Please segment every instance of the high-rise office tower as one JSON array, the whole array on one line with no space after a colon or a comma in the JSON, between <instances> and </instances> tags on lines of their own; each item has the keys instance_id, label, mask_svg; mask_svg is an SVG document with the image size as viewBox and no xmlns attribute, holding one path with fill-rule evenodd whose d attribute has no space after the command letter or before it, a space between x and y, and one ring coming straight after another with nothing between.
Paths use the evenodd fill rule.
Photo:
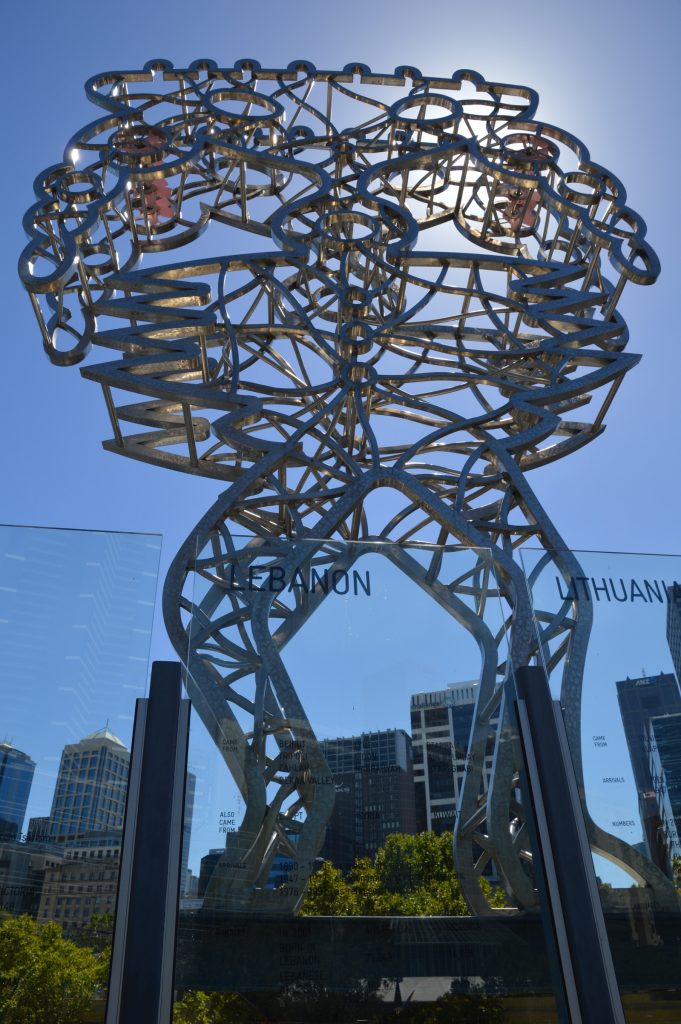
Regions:
<instances>
[{"instance_id":1,"label":"high-rise office tower","mask_svg":"<svg viewBox=\"0 0 681 1024\"><path fill-rule=\"evenodd\" d=\"M662 830L662 822L650 766L650 720L665 715L673 715L681 712L681 691L673 673L662 673L654 676L623 680L616 683L618 700L639 801L639 811L645 840L650 858L663 871L669 872L668 858Z\"/></svg>"},{"instance_id":2,"label":"high-rise office tower","mask_svg":"<svg viewBox=\"0 0 681 1024\"><path fill-rule=\"evenodd\" d=\"M20 838L36 764L27 754L14 747L6 740L0 743L0 839L13 840Z\"/></svg>"},{"instance_id":3,"label":"high-rise office tower","mask_svg":"<svg viewBox=\"0 0 681 1024\"><path fill-rule=\"evenodd\" d=\"M50 821L49 816L38 816L29 818L28 826L25 840L29 843L34 843L45 842L49 840L49 829Z\"/></svg>"},{"instance_id":4,"label":"high-rise office tower","mask_svg":"<svg viewBox=\"0 0 681 1024\"><path fill-rule=\"evenodd\" d=\"M416 830L412 750L410 736L399 728L321 741L321 747L333 778L335 789L335 803L320 856L345 871L349 870L357 857L366 856L373 857L389 835L395 833L414 834Z\"/></svg>"},{"instance_id":5,"label":"high-rise office tower","mask_svg":"<svg viewBox=\"0 0 681 1024\"><path fill-rule=\"evenodd\" d=\"M661 824L660 833L660 840L664 844L668 869L671 872L673 858L681 857L681 713L651 718L648 723L648 736L649 766Z\"/></svg>"},{"instance_id":6,"label":"high-rise office tower","mask_svg":"<svg viewBox=\"0 0 681 1024\"><path fill-rule=\"evenodd\" d=\"M411 700L411 718L417 822L417 830L439 832L453 830L460 790L466 770L466 760L478 686L477 680L447 685L447 689L413 694ZM488 785L492 767L493 746L489 747L485 758L484 785Z\"/></svg>"},{"instance_id":7,"label":"high-rise office tower","mask_svg":"<svg viewBox=\"0 0 681 1024\"><path fill-rule=\"evenodd\" d=\"M681 683L681 585L674 582L668 592L668 598L666 628L666 634L674 668L677 678Z\"/></svg>"},{"instance_id":8,"label":"high-rise office tower","mask_svg":"<svg viewBox=\"0 0 681 1024\"><path fill-rule=\"evenodd\" d=\"M182 893L188 893L191 873L188 867L194 804L196 787L196 775L191 772L187 771L186 778L182 844L180 885Z\"/></svg>"},{"instance_id":9,"label":"high-rise office tower","mask_svg":"<svg viewBox=\"0 0 681 1024\"><path fill-rule=\"evenodd\" d=\"M50 816L50 839L54 841L67 841L92 832L119 830L123 827L130 754L121 741L105 727L87 736L77 743L64 746Z\"/></svg>"},{"instance_id":10,"label":"high-rise office tower","mask_svg":"<svg viewBox=\"0 0 681 1024\"><path fill-rule=\"evenodd\" d=\"M204 898L209 883L215 869L220 860L225 854L225 848L213 848L200 859L200 871L197 890L198 898Z\"/></svg>"}]
</instances>

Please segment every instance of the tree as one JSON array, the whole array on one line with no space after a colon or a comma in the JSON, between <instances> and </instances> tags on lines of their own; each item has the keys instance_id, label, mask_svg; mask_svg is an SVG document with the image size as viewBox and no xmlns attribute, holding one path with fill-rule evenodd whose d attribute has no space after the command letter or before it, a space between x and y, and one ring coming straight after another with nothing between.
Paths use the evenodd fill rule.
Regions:
<instances>
[{"instance_id":1,"label":"tree","mask_svg":"<svg viewBox=\"0 0 681 1024\"><path fill-rule=\"evenodd\" d=\"M111 961L111 954L114 924L114 915L110 912L100 914L93 914L88 923L76 931L72 936L72 940L76 945L87 948L95 954L97 965L97 977L96 981L98 992L103 999L108 989Z\"/></svg>"},{"instance_id":2,"label":"tree","mask_svg":"<svg viewBox=\"0 0 681 1024\"><path fill-rule=\"evenodd\" d=\"M431 832L424 832L414 836L404 835L390 835L382 848L378 850L375 860L377 871L385 888L394 892L408 892L430 885L434 880L443 881L451 878L453 874L451 837L447 834L437 835Z\"/></svg>"},{"instance_id":3,"label":"tree","mask_svg":"<svg viewBox=\"0 0 681 1024\"><path fill-rule=\"evenodd\" d=\"M352 889L344 879L340 870L334 867L329 861L325 861L310 879L301 911L302 916L338 916L349 915L353 913L353 896Z\"/></svg>"},{"instance_id":4,"label":"tree","mask_svg":"<svg viewBox=\"0 0 681 1024\"><path fill-rule=\"evenodd\" d=\"M453 867L452 856L451 835L425 832L415 836L397 835L389 836L384 845L377 853L375 863L376 871L383 890L391 894L391 909L387 912L417 915L467 915L469 911L461 893L458 877Z\"/></svg>"},{"instance_id":5,"label":"tree","mask_svg":"<svg viewBox=\"0 0 681 1024\"><path fill-rule=\"evenodd\" d=\"M186 991L181 999L175 1003L173 1009L173 1024L245 1024L250 1021L257 1021L258 1017L253 1007L241 996L235 993L194 991Z\"/></svg>"},{"instance_id":6,"label":"tree","mask_svg":"<svg viewBox=\"0 0 681 1024\"><path fill-rule=\"evenodd\" d=\"M25 915L0 921L0 1020L5 1024L77 1024L85 1019L100 976L98 958L91 950L79 947L62 936L60 926L52 921L41 926Z\"/></svg>"},{"instance_id":7,"label":"tree","mask_svg":"<svg viewBox=\"0 0 681 1024\"><path fill-rule=\"evenodd\" d=\"M471 993L450 993L425 1006L407 1008L401 1016L401 1020L406 1024L448 1024L452 1022L459 1024L503 1024L506 1018L504 1007L499 997L481 992Z\"/></svg>"},{"instance_id":8,"label":"tree","mask_svg":"<svg viewBox=\"0 0 681 1024\"><path fill-rule=\"evenodd\" d=\"M452 864L451 836L422 833L416 836L397 834L388 837L383 847L379 849L373 862L368 858L359 858L345 880L340 871L327 861L312 877L301 910L302 915L363 915L428 916L433 915L466 916L469 912L462 895L457 875ZM483 880L480 885L493 906L505 906L504 894Z\"/></svg>"},{"instance_id":9,"label":"tree","mask_svg":"<svg viewBox=\"0 0 681 1024\"><path fill-rule=\"evenodd\" d=\"M479 883L482 892L491 907L496 908L503 908L508 906L506 895L503 889L497 886L492 886L487 879L481 878Z\"/></svg>"},{"instance_id":10,"label":"tree","mask_svg":"<svg viewBox=\"0 0 681 1024\"><path fill-rule=\"evenodd\" d=\"M672 863L674 885L681 896L681 857L675 857Z\"/></svg>"},{"instance_id":11,"label":"tree","mask_svg":"<svg viewBox=\"0 0 681 1024\"><path fill-rule=\"evenodd\" d=\"M111 946L113 936L114 916L111 912L93 914L87 924L77 930L73 936L73 941L80 946L88 947L96 953L101 953Z\"/></svg>"}]
</instances>

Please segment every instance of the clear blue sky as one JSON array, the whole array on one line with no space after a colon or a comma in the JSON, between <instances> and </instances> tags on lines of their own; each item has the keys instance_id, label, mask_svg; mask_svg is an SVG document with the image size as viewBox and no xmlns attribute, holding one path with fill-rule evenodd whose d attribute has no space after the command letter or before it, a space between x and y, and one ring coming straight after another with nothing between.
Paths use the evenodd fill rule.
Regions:
<instances>
[{"instance_id":1,"label":"clear blue sky","mask_svg":"<svg viewBox=\"0 0 681 1024\"><path fill-rule=\"evenodd\" d=\"M605 435L587 448L530 476L531 482L567 542L574 548L681 552L678 396L680 363L675 317L680 284L677 252L679 139L676 73L681 16L677 3L574 2L568 5L492 1L483 5L434 0L427 4L350 1L342 5L305 1L189 6L175 0L97 4L68 0L58 5L13 4L4 17L3 199L5 206L2 243L3 372L0 376L2 420L0 521L162 533L162 573L176 549L217 493L216 484L105 454L100 445L110 430L98 388L81 379L77 369L57 370L44 357L33 313L16 277L16 259L24 243L19 218L32 199L31 181L43 167L59 161L70 134L98 113L86 103L82 83L96 71L138 67L154 56L184 64L203 55L226 65L243 56L282 66L301 56L320 66L341 66L355 59L383 71L408 62L429 73L447 74L459 67L471 67L491 79L532 86L540 93L539 117L575 132L590 148L593 159L611 169L627 186L630 204L647 219L649 240L662 259L662 277L653 288L626 291L620 307L632 331L631 351L643 353L643 361L625 380L610 411ZM155 657L170 656L158 614L151 650Z\"/></svg>"}]
</instances>

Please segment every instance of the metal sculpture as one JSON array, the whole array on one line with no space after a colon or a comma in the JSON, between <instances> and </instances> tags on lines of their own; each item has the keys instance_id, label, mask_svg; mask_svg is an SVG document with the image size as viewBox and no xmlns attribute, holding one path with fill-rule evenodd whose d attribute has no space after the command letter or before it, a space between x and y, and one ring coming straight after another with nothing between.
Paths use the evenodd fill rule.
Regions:
<instances>
[{"instance_id":1,"label":"metal sculpture","mask_svg":"<svg viewBox=\"0 0 681 1024\"><path fill-rule=\"evenodd\" d=\"M190 694L243 794L246 811L207 892L207 905L227 909L294 910L334 805L323 756L279 651L326 596L320 582L294 595L232 584L273 567L287 581L302 570L347 567L361 550L332 541L382 543L388 556L475 635L484 657L454 849L463 889L474 913L490 913L478 883L485 864L492 858L520 908L535 903L513 745L504 742L503 680L509 668L483 618L489 552L511 627L511 663L528 663L543 643L553 664L563 663L563 699L579 773L580 684L591 619L584 601L539 618L544 635L537 637L515 549L528 541L542 546L565 579L580 571L528 484L527 472L574 451L597 437L622 377L639 358L625 352L628 331L616 307L626 283L651 284L660 270L640 217L626 206L625 188L569 133L535 119L537 96L531 89L489 82L470 70L438 79L406 66L381 76L362 64L325 72L304 61L274 70L245 59L227 70L206 59L180 70L159 59L138 71L101 74L87 82L87 96L105 112L71 139L64 162L41 174L25 223L30 239L20 264L50 359L61 366L79 362L93 344L112 350L115 359L80 370L102 387L113 431L106 450L225 482L226 489L179 551L165 584L164 611L170 638L189 671ZM636 851L589 823L592 844L671 900L666 879ZM482 549L474 571L453 582L439 578L439 546L448 542ZM296 857L299 886L268 891L263 887L277 852ZM485 793L482 768L491 730L497 733L494 777ZM428 571L409 555L407 541L433 546ZM195 608L190 595L195 574L207 591ZM191 245L191 258L166 263L169 252ZM253 538L239 547L235 532Z\"/></svg>"}]
</instances>

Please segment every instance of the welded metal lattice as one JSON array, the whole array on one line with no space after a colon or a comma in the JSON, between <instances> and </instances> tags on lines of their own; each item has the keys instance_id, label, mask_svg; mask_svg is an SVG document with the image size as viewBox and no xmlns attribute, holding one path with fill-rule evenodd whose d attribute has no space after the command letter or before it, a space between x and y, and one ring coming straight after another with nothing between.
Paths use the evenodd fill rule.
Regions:
<instances>
[{"instance_id":1,"label":"welded metal lattice","mask_svg":"<svg viewBox=\"0 0 681 1024\"><path fill-rule=\"evenodd\" d=\"M536 120L537 95L529 88L487 82L471 70L436 79L407 66L382 76L359 64L325 72L304 61L276 71L245 60L226 70L204 59L183 70L156 60L140 71L103 73L87 82L87 94L105 113L72 137L63 163L41 174L25 225L31 238L20 263L50 359L63 366L81 361L92 344L112 350L113 360L80 371L102 386L113 430L107 450L225 482L226 489L180 550L165 585L164 608L170 637L189 670L190 693L244 796L246 815L207 892L207 906L294 910L298 894L263 888L276 853L296 856L301 884L320 847L333 803L333 786L318 783L326 764L279 651L325 597L321 591L290 596L229 588L233 567L241 580L251 564L277 564L292 574L311 557L301 538L390 541L394 561L407 541L491 548L497 584L512 627L511 660L524 664L538 650L525 585L513 551L527 541L543 546L565 579L580 571L527 483L526 473L596 438L623 375L639 358L624 352L628 331L616 307L625 283L650 284L660 269L640 217L627 207L624 187L571 134ZM508 668L480 612L488 584L482 555L477 571L457 581L440 580L437 547L427 574L405 555L400 567L474 633L483 655L482 675L455 840L457 867L473 912L489 912L477 879L491 857L520 907L535 902L512 743L503 743L503 680ZM580 693L591 609L566 602L558 614L539 615L552 662L564 662L563 697L574 751L579 751ZM592 845L671 900L669 883L640 853L590 823ZM494 777L485 792L482 767L491 732L497 732ZM338 547L317 545L316 565L338 565ZM197 608L190 598L195 573L207 588ZM168 263L168 253L188 245L193 258ZM245 533L253 540L240 548L233 535Z\"/></svg>"}]
</instances>

